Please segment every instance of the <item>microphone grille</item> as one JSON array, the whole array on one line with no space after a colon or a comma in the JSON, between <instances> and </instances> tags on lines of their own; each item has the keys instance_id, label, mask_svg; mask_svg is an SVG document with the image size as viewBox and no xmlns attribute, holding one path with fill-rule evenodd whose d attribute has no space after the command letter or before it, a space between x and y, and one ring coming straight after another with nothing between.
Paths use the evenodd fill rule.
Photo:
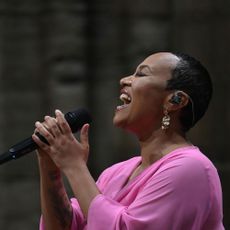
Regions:
<instances>
[{"instance_id":1,"label":"microphone grille","mask_svg":"<svg viewBox=\"0 0 230 230\"><path fill-rule=\"evenodd\" d=\"M68 112L64 115L73 133L74 133L80 130L83 125L87 123L90 123L92 120L91 116L87 110L83 108L79 109L74 111Z\"/></svg>"}]
</instances>

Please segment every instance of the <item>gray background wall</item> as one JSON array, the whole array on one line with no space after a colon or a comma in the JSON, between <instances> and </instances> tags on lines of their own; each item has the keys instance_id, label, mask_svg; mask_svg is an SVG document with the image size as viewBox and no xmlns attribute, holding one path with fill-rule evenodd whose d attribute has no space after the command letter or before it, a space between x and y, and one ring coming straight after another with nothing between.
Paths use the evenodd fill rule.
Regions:
<instances>
[{"instance_id":1,"label":"gray background wall","mask_svg":"<svg viewBox=\"0 0 230 230\"><path fill-rule=\"evenodd\" d=\"M0 0L0 149L2 153L11 146L29 135L33 132L34 122L41 119L46 114L53 114L54 108L59 108L66 112L82 106L90 109L94 119L91 129L91 148L90 167L95 178L106 167L117 161L125 159L138 153L138 149L135 143L135 138L114 128L112 124L113 111L118 100L119 90L118 80L123 76L133 72L137 64L150 54L159 51L169 50L187 52L201 60L208 68L212 76L215 89L214 97L207 115L193 131L189 134L192 141L203 149L218 168L223 186L225 225L227 230L230 226L230 199L229 195L230 157L228 148L229 138L228 131L230 127L230 110L228 100L230 96L230 54L230 0L130 0L120 1L96 0L92 1L80 0L19 0ZM34 153L0 166L0 229L13 230L38 229L38 222L40 214L39 193L39 178L36 157Z\"/></svg>"}]
</instances>

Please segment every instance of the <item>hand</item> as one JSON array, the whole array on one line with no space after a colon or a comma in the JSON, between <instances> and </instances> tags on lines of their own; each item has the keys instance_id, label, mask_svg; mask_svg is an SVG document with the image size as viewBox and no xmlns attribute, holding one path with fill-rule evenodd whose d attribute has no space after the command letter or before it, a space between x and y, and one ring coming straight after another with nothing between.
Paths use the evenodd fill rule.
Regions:
<instances>
[{"instance_id":1,"label":"hand","mask_svg":"<svg viewBox=\"0 0 230 230\"><path fill-rule=\"evenodd\" d=\"M71 170L77 167L81 167L81 165L86 165L88 157L89 151L88 134L89 124L85 124L82 128L80 134L80 141L77 140L72 133L70 128L61 111L55 110L56 118L46 116L44 123L37 122L35 123L36 129L41 135L45 137L49 144L49 145L43 142L34 134L32 136L33 140L36 142L39 147L43 152L47 153L54 162L58 168L59 168L64 172L67 170Z\"/></svg>"},{"instance_id":2,"label":"hand","mask_svg":"<svg viewBox=\"0 0 230 230\"><path fill-rule=\"evenodd\" d=\"M55 171L59 172L60 171L59 169L50 157L45 151L40 148L39 147L36 151L37 155L40 168L43 169L54 172ZM34 133L38 133L37 127L34 132Z\"/></svg>"}]
</instances>

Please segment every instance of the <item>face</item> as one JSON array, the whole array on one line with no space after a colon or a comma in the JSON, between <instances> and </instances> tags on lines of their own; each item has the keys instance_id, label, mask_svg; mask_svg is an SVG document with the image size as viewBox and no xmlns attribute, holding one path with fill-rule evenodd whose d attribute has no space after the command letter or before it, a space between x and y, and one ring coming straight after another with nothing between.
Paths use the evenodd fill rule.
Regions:
<instances>
[{"instance_id":1,"label":"face","mask_svg":"<svg viewBox=\"0 0 230 230\"><path fill-rule=\"evenodd\" d=\"M179 59L171 53L157 53L146 58L137 68L134 74L130 76L121 79L120 83L121 87L121 91L120 98L122 100L123 104L117 107L116 110L113 122L117 126L133 132L139 136L147 135L157 129L161 127L161 120L163 116L164 104L165 99L169 93L165 89L167 85L167 80L171 79L171 73L173 69L176 65Z\"/></svg>"}]
</instances>

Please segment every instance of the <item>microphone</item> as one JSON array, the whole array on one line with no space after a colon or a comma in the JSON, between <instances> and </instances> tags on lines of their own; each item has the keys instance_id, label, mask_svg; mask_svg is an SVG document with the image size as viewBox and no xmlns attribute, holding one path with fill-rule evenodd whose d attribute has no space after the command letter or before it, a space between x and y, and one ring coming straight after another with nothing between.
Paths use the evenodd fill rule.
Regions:
<instances>
[{"instance_id":1,"label":"microphone","mask_svg":"<svg viewBox=\"0 0 230 230\"><path fill-rule=\"evenodd\" d=\"M38 146L31 137L28 138L14 145L6 152L1 155L0 156L0 164L2 164L13 159L17 159L25 155L26 154L31 152L38 148ZM71 129L72 133L74 133L81 129L81 128L84 124L89 123L92 121L91 117L89 113L86 109L79 109L71 112L67 112L64 116ZM49 143L47 141L41 134L37 133L36 134L41 140L47 144Z\"/></svg>"}]
</instances>

